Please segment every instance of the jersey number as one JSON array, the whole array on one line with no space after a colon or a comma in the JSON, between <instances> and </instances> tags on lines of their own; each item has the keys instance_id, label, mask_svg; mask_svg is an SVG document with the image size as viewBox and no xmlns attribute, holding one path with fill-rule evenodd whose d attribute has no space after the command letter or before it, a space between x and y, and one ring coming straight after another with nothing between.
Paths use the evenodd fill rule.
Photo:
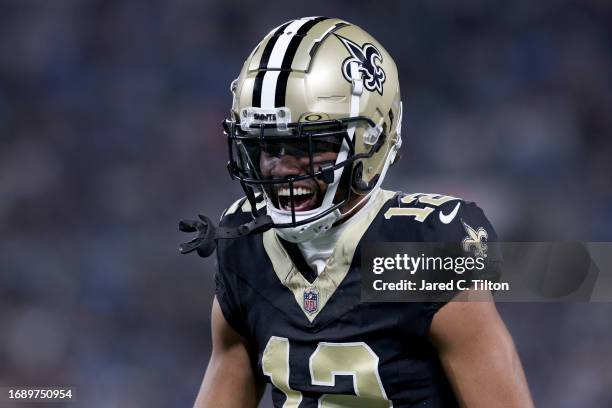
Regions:
<instances>
[{"instance_id":1,"label":"jersey number","mask_svg":"<svg viewBox=\"0 0 612 408\"><path fill-rule=\"evenodd\" d=\"M355 395L336 395L325 394L320 397L318 406L322 408L329 407L357 407L388 408L393 406L387 398L378 373L378 366L379 358L365 342L345 343L336 343L320 342L309 359L309 368L312 385L334 387L336 375L348 375L352 376ZM268 342L262 356L262 366L264 374L270 377L272 384L287 396L283 408L297 408L302 400L302 394L298 391L291 389L289 382L289 342L287 338L272 336Z\"/></svg>"},{"instance_id":2,"label":"jersey number","mask_svg":"<svg viewBox=\"0 0 612 408\"><path fill-rule=\"evenodd\" d=\"M423 222L434 210L434 208L428 206L423 208L410 207L406 208L394 207L390 208L385 212L384 217L388 219L394 216L414 216L416 221ZM400 201L405 204L409 204L417 200L419 203L431 205L435 207L439 206L449 201L456 200L459 198L449 196L417 193L407 195L401 198Z\"/></svg>"}]
</instances>

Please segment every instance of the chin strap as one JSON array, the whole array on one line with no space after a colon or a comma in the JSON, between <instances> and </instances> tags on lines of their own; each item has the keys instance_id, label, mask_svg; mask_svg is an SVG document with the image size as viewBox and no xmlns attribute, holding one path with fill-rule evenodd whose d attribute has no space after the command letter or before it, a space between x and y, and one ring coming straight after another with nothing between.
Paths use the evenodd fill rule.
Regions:
<instances>
[{"instance_id":1,"label":"chin strap","mask_svg":"<svg viewBox=\"0 0 612 408\"><path fill-rule=\"evenodd\" d=\"M271 218L267 215L262 215L255 217L252 221L235 227L215 227L212 221L204 215L198 214L199 220L181 220L179 223L179 230L188 233L198 232L198 236L189 241L179 245L179 250L182 254L186 254L196 251L200 257L206 258L212 254L216 248L216 240L221 239L231 239L264 232L270 229L273 223Z\"/></svg>"}]
</instances>

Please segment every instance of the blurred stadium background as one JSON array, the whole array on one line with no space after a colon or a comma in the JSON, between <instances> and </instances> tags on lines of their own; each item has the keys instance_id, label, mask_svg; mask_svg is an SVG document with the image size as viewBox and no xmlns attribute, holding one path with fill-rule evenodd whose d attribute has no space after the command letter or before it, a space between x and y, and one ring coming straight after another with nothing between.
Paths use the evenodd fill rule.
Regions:
<instances>
[{"instance_id":1,"label":"blurred stadium background","mask_svg":"<svg viewBox=\"0 0 612 408\"><path fill-rule=\"evenodd\" d=\"M289 19L307 15L338 16L361 26L378 38L396 59L400 72L405 112L403 159L390 173L386 187L405 191L446 193L479 202L504 240L612 240L612 1L582 0L492 2L483 0L389 1L314 0L307 2L236 1L0 0L0 386L75 385L78 400L74 407L183 407L192 405L210 352L209 312L212 296L213 262L178 255L177 243L186 238L177 231L177 220L200 212L218 214L241 194L238 186L230 182L225 170L225 144L220 125L230 106L229 84L252 49L268 30ZM499 304L499 308L517 343L537 406L544 407L612 407L612 304Z\"/></svg>"}]
</instances>

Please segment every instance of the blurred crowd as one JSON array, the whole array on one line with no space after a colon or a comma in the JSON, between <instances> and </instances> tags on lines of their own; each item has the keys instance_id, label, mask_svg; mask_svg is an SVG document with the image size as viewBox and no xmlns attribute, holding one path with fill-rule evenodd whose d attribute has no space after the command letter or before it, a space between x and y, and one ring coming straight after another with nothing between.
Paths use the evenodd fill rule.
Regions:
<instances>
[{"instance_id":1,"label":"blurred crowd","mask_svg":"<svg viewBox=\"0 0 612 408\"><path fill-rule=\"evenodd\" d=\"M395 58L400 74L404 105L402 160L388 174L387 188L406 191L444 193L479 202L504 240L530 241L561 240L612 241L612 3L604 0L580 0L491 2L483 0L389 1L312 0L307 2L238 1L0 0L0 386L73 385L79 407L180 407L192 404L210 352L209 318L214 262L178 255L177 220L201 212L215 216L242 194L225 172L226 146L220 125L231 105L229 86L248 54L268 31L288 19L310 15L338 16L363 27L378 39ZM538 407L612 407L611 304L503 304L498 306L516 341Z\"/></svg>"}]
</instances>

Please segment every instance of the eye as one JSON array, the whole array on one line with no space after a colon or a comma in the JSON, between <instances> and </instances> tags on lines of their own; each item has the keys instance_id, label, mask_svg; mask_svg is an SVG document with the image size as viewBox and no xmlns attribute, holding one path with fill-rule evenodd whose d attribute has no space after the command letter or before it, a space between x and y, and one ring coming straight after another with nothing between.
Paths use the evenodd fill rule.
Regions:
<instances>
[{"instance_id":1,"label":"eye","mask_svg":"<svg viewBox=\"0 0 612 408\"><path fill-rule=\"evenodd\" d=\"M318 154L323 153L334 152L334 153L338 151L339 147L340 146L336 143L329 142L325 141L318 141L314 143L313 144L313 153Z\"/></svg>"},{"instance_id":2,"label":"eye","mask_svg":"<svg viewBox=\"0 0 612 408\"><path fill-rule=\"evenodd\" d=\"M279 144L273 143L262 143L260 147L262 151L268 155L278 157L284 154L284 147Z\"/></svg>"}]
</instances>

